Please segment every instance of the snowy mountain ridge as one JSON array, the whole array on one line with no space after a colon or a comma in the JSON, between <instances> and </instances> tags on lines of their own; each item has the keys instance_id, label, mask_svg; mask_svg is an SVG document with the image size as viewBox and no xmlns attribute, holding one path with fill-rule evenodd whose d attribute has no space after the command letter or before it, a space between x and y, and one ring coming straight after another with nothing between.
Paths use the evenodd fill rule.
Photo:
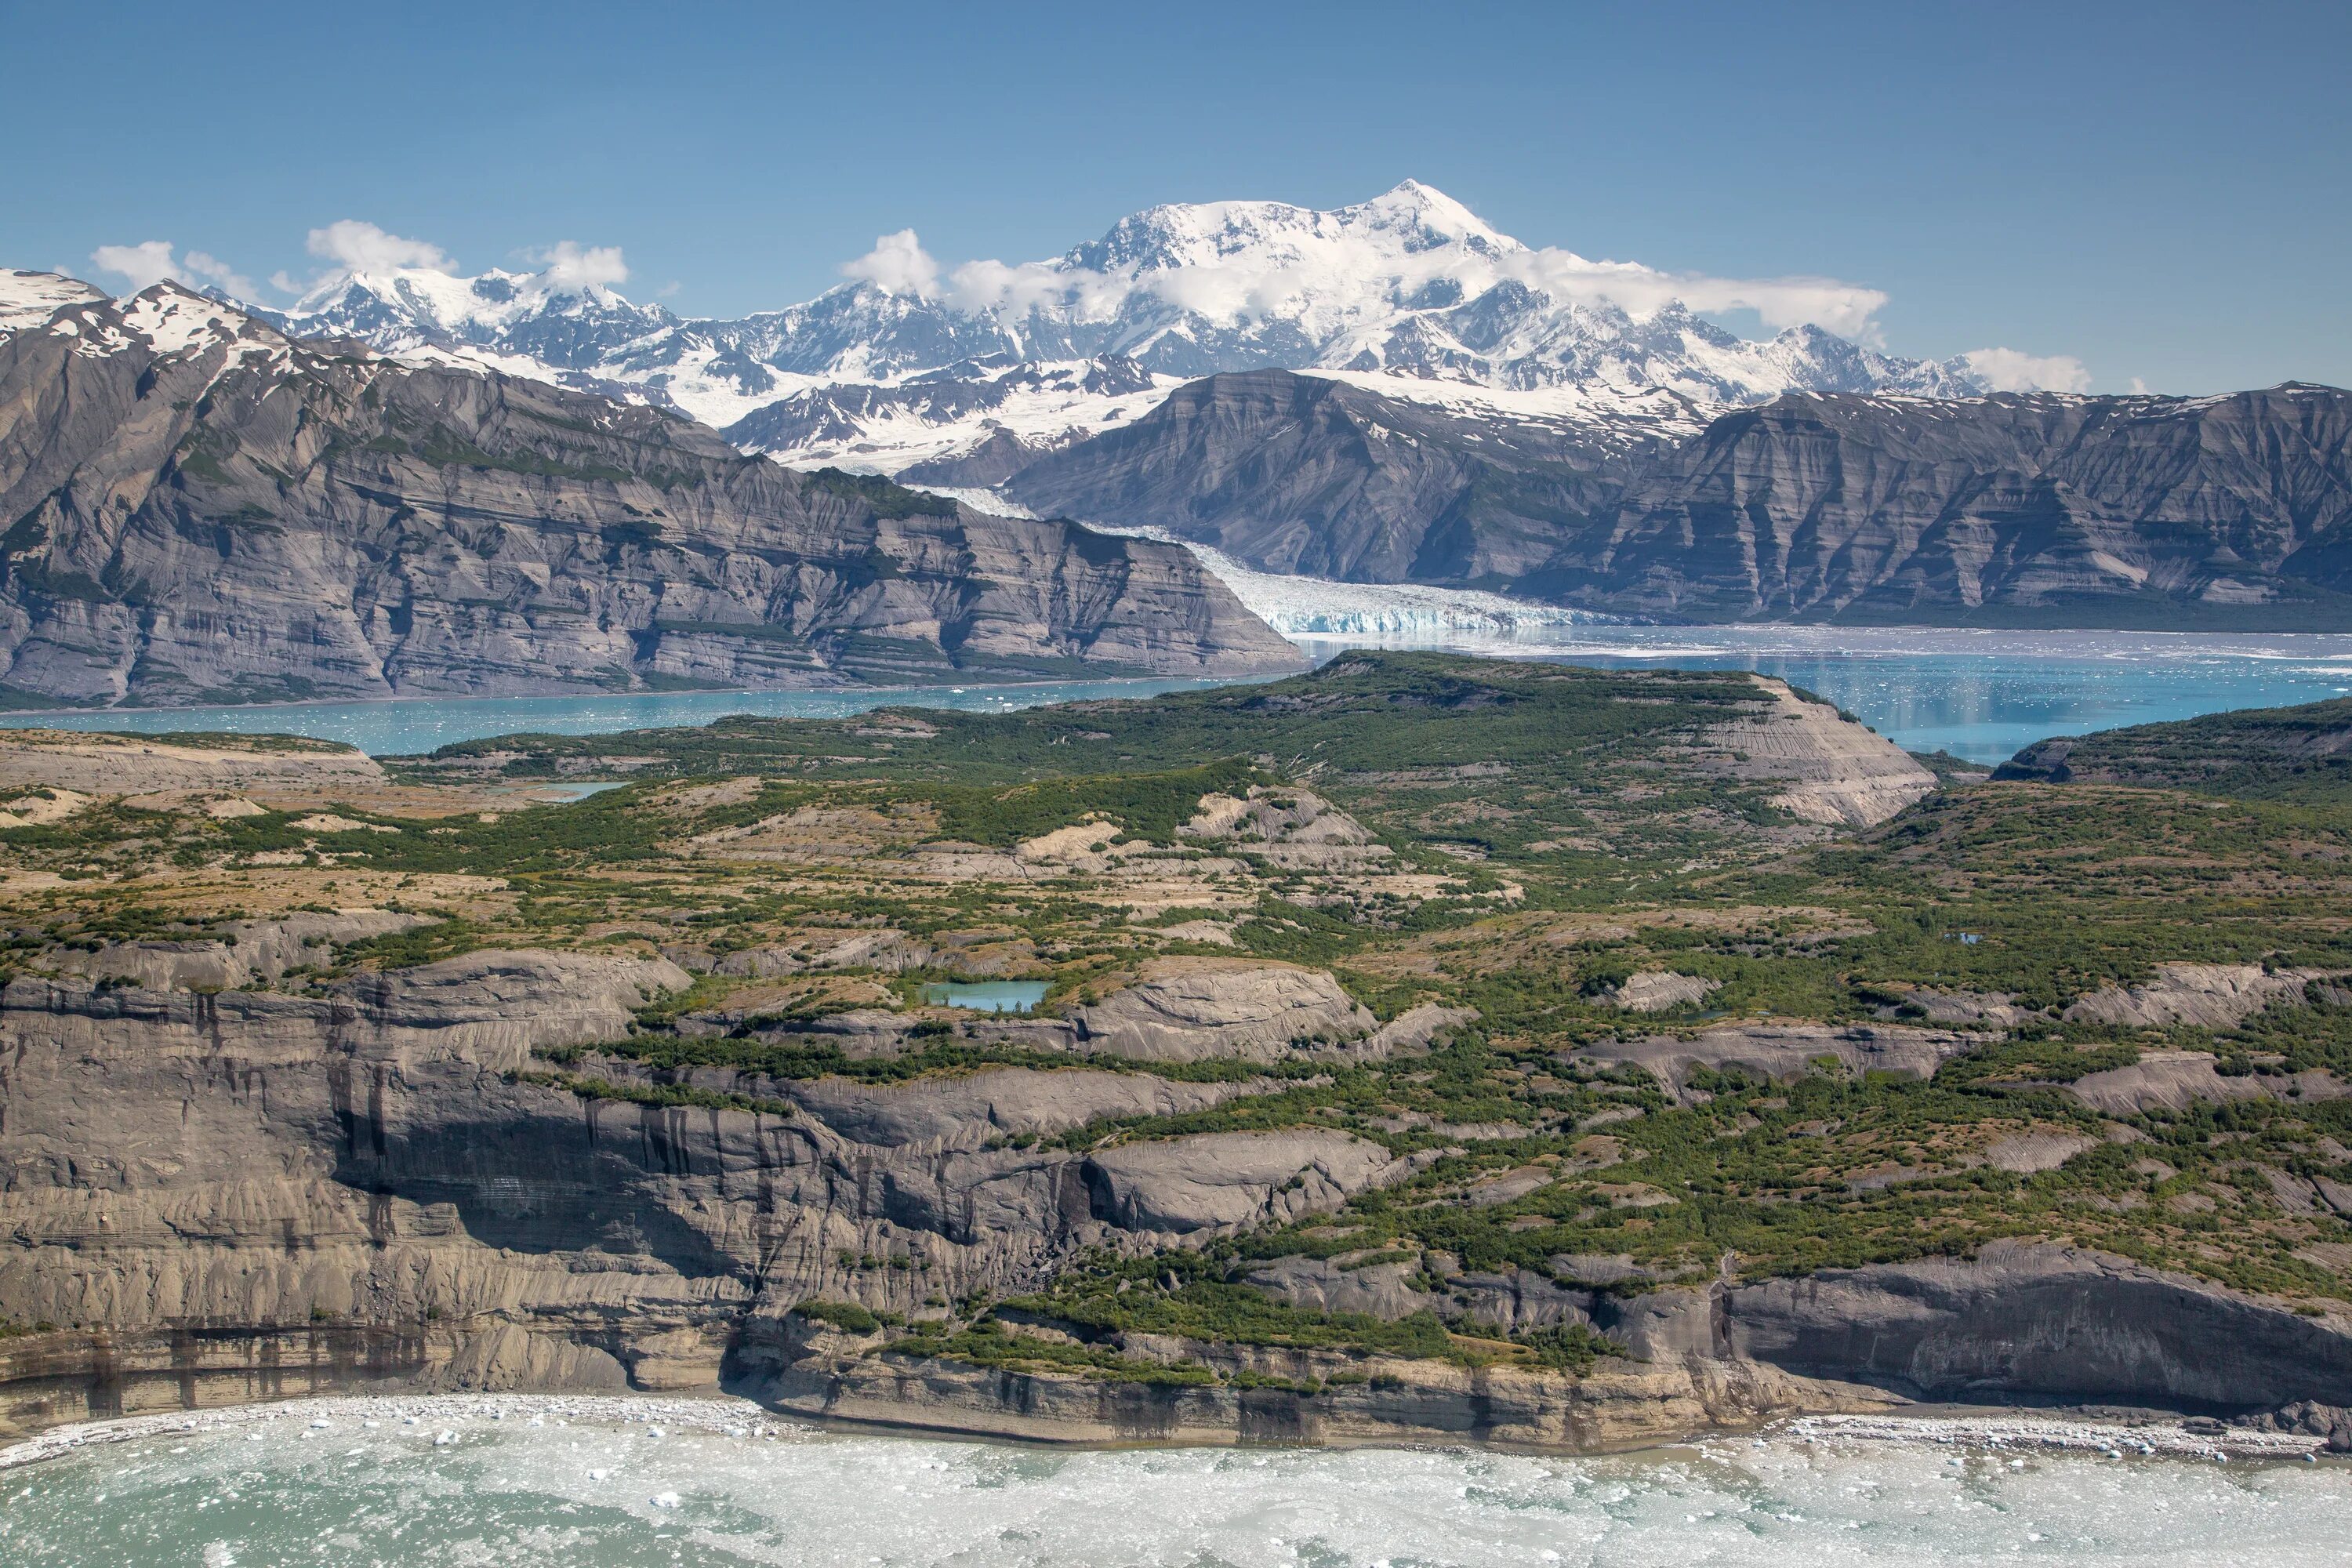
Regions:
<instances>
[{"instance_id":1,"label":"snowy mountain ridge","mask_svg":"<svg viewBox=\"0 0 2352 1568\"><path fill-rule=\"evenodd\" d=\"M541 270L457 275L436 251L337 269L287 310L257 312L299 335L354 338L404 357L496 369L676 407L782 459L890 471L968 452L1004 435L1033 454L1137 418L1173 384L1219 372L1274 367L1379 379L1391 394L1458 404L1465 392L1555 419L1634 416L1665 395L1680 408L1709 411L1801 390L1963 395L2017 382L2016 357L1903 360L1817 323L1866 335L1881 295L1829 280L1783 279L1754 284L1688 278L1522 245L1432 187L1410 180L1372 200L1326 211L1261 200L1153 206L1049 261L942 266L906 230L844 268L848 280L800 305L731 320L688 320L617 292L618 260L564 247ZM1753 309L1778 334L1760 342L1734 336L1701 312Z\"/></svg>"}]
</instances>

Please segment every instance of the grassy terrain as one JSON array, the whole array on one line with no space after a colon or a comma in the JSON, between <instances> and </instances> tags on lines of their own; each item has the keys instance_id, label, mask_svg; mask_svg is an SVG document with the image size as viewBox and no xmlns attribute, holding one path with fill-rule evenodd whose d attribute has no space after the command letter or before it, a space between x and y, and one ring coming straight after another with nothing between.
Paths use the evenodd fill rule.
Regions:
<instances>
[{"instance_id":1,"label":"grassy terrain","mask_svg":"<svg viewBox=\"0 0 2352 1568\"><path fill-rule=\"evenodd\" d=\"M380 795L270 800L244 817L114 801L0 837L11 883L3 963L26 973L121 942L202 939L241 919L364 902L430 914L429 925L331 950L278 985L296 991L497 944L673 953L708 974L620 1040L550 1056L538 1078L584 1096L789 1112L785 1086L827 1076L885 1083L1070 1061L917 1005L926 980L1013 973L1048 980L1056 1008L1118 988L1154 958L1255 958L1323 968L1382 1019L1434 1001L1478 1015L1433 1050L1390 1059L1090 1065L1246 1088L1209 1110L1109 1119L1023 1142L1079 1152L1140 1140L1302 1126L1346 1131L1425 1162L1413 1177L1312 1220L1150 1258L1073 1256L1002 1313L889 1327L905 1352L1139 1381L1207 1379L1204 1368L1138 1362L1106 1341L1124 1331L1243 1345L1590 1367L1608 1347L1558 1330L1503 1342L1464 1331L1469 1278L1517 1271L1574 1284L1583 1258L1622 1259L1622 1290L1729 1271L1748 1278L1971 1251L2000 1237L2065 1238L2305 1305L2352 1300L2352 1229L2314 1183L2352 1184L2352 1101L2289 1089L2294 1072L2352 1076L2352 999L2322 986L2224 1026L2126 1028L2065 1016L2082 1000L2183 962L2352 973L2352 795L2326 748L2352 712L2346 703L2150 727L2074 742L2063 782L2044 765L1994 782L1948 767L1937 793L1878 827L1832 835L1780 815L1717 731L1758 707L1741 675L1589 671L1425 656L1349 655L1311 675L1260 686L1003 714L888 710L831 722L733 718L699 730L473 742L401 764ZM1699 1068L1675 1089L1590 1049L1612 1039L1740 1026L1920 1026L1995 1010L1930 1080L1853 1075L1828 1059L1784 1082ZM1188 834L1202 798L1256 790L1276 802L1309 791L1368 831L1362 856L1338 869ZM2271 1097L2113 1117L2092 1113L2063 1087L2157 1049L2201 1051ZM1399 1319L1297 1310L1247 1284L1250 1269L1286 1255L1404 1265L1427 1305ZM1641 1018L1614 1003L1628 977L1659 970L1713 983L1700 1000ZM818 1021L857 1008L922 1017L895 1049L852 1049ZM575 774L626 781L574 805L518 805L517 785ZM1075 857L1019 859L1026 844L1080 822L1099 829ZM792 953L788 977L718 973L730 954ZM2003 1152L2040 1140L2067 1157L2032 1170ZM1064 1340L1022 1331L1022 1316L1066 1327Z\"/></svg>"}]
</instances>

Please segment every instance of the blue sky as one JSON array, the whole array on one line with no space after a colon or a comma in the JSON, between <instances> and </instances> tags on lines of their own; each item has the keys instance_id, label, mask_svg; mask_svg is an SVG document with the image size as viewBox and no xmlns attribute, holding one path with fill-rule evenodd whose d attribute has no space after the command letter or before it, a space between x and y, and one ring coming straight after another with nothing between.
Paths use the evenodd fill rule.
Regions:
<instances>
[{"instance_id":1,"label":"blue sky","mask_svg":"<svg viewBox=\"0 0 2352 1568\"><path fill-rule=\"evenodd\" d=\"M1990 345L2081 358L2099 390L2209 391L2300 378L2352 385L2352 5L57 5L0 0L0 263L95 273L94 248L163 239L256 279L315 273L308 231L350 218L436 245L470 271L564 242L622 249L629 293L696 315L777 307L817 293L882 233L910 226L942 261L1047 257L1153 202L1263 197L1335 206L1419 177L1525 242L1719 277L1823 275L1885 291L1876 325L1894 352L1939 355Z\"/></svg>"}]
</instances>

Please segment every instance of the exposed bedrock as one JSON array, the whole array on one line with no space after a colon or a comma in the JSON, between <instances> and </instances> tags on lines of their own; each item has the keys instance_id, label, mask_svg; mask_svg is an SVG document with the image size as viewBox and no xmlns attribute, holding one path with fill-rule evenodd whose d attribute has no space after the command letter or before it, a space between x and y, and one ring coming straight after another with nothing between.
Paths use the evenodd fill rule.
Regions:
<instances>
[{"instance_id":1,"label":"exposed bedrock","mask_svg":"<svg viewBox=\"0 0 2352 1568\"><path fill-rule=\"evenodd\" d=\"M1357 1380L1308 1394L1281 1386L1157 1385L994 1370L955 1362L866 1354L871 1344L828 1333L791 1334L773 1323L755 1324L730 1361L731 1385L788 1413L960 1433L1076 1443L1389 1443L1449 1440L1577 1450L1635 1447L1718 1427L1745 1427L1799 1411L1871 1410L1892 1403L1877 1392L1799 1377L1763 1363L1613 1364L1575 1380L1532 1371L1380 1358L1359 1362L1336 1352L1172 1343L1215 1371L1302 1383L1339 1373Z\"/></svg>"},{"instance_id":2,"label":"exposed bedrock","mask_svg":"<svg viewBox=\"0 0 2352 1568\"><path fill-rule=\"evenodd\" d=\"M489 952L350 984L328 996L173 992L20 978L0 993L0 1321L50 1329L0 1342L0 1425L26 1426L129 1409L398 1382L436 1386L604 1386L618 1369L637 1387L709 1386L740 1325L819 1296L908 1311L929 1297L1029 1288L1077 1248L1206 1238L1246 1223L1328 1210L1405 1168L1376 1146L1327 1132L1181 1140L1103 1152L1013 1146L1110 1118L1202 1109L1254 1085L1176 1083L1137 1073L1009 1069L902 1087L730 1079L728 1089L789 1103L791 1113L587 1098L541 1080L532 1048L587 1044L625 1032L631 1009L686 977L667 963L541 952ZM589 1056L575 1069L627 1078L629 1064Z\"/></svg>"},{"instance_id":3,"label":"exposed bedrock","mask_svg":"<svg viewBox=\"0 0 2352 1568\"><path fill-rule=\"evenodd\" d=\"M2352 1405L2352 1322L2302 1316L2210 1284L2105 1255L2051 1245L1994 1244L1974 1261L1923 1260L1768 1281L1722 1291L1707 1323L1707 1353L1759 1360L1798 1373L1872 1384L1914 1397L1946 1401L2026 1397L2230 1413L2267 1412L2300 1400ZM1640 1321L1636 1313L1626 1321L1634 1340L1688 1351L1691 1322Z\"/></svg>"},{"instance_id":4,"label":"exposed bedrock","mask_svg":"<svg viewBox=\"0 0 2352 1568\"><path fill-rule=\"evenodd\" d=\"M1887 1026L1733 1025L1699 1031L1687 1037L1660 1036L1601 1041L1578 1052L1580 1059L1635 1064L1654 1073L1671 1092L1677 1092L1693 1069L1736 1070L1775 1080L1802 1077L1819 1058L1832 1058L1852 1072L1880 1071L1928 1079L1944 1062L1982 1043L1984 1036Z\"/></svg>"},{"instance_id":5,"label":"exposed bedrock","mask_svg":"<svg viewBox=\"0 0 2352 1568\"><path fill-rule=\"evenodd\" d=\"M815 1297L916 1312L929 1300L1033 1289L1082 1249L1196 1245L1243 1228L1326 1212L1416 1167L1336 1130L1204 1134L1094 1148L1094 1122L1201 1110L1263 1085L1179 1082L1139 1071L1001 1069L903 1086L719 1077L673 1079L773 1109L614 1099L656 1087L639 1067L590 1051L570 1071L623 1081L594 1098L546 1080L533 1047L589 1045L622 1031L633 1007L686 978L667 963L547 952L482 952L306 996L20 978L0 992L0 1320L37 1331L0 1340L0 1430L124 1412L359 1387L713 1387L723 1375L789 1409L1033 1436L1466 1436L1597 1447L1891 1396L2137 1403L2241 1414L2352 1403L2352 1328L2112 1258L2042 1246L1743 1285L1655 1285L1616 1259L1556 1259L1551 1273L1451 1274L1438 1296L1412 1289L1405 1267L1282 1260L1256 1269L1260 1286L1303 1305L1403 1316L1429 1306L1494 1331L1585 1321L1642 1356L1582 1380L1419 1364L1314 1396L1262 1390L1151 1391L858 1355L805 1333L791 1309ZM1869 1066L1886 1030L1864 1038L1771 1038L1764 1056L1794 1063L1845 1043ZM1281 1353L1208 1347L1197 1356L1264 1359L1257 1371L1305 1382ZM1924 1069L1952 1037L1914 1031ZM1717 1059L1757 1054L1745 1038Z\"/></svg>"},{"instance_id":6,"label":"exposed bedrock","mask_svg":"<svg viewBox=\"0 0 2352 1568\"><path fill-rule=\"evenodd\" d=\"M1139 1061L1187 1062L1227 1056L1270 1061L1285 1054L1293 1042L1313 1037L1337 1042L1370 1034L1377 1021L1326 973L1276 964L1179 959L1155 961L1140 980L1096 1004L1071 1009L1077 1044Z\"/></svg>"}]
</instances>

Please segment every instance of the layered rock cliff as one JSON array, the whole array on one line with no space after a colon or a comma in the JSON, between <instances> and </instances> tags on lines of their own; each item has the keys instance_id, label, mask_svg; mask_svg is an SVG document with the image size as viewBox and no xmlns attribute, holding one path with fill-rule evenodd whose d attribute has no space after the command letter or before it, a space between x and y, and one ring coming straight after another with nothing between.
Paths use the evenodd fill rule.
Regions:
<instances>
[{"instance_id":1,"label":"layered rock cliff","mask_svg":"<svg viewBox=\"0 0 2352 1568\"><path fill-rule=\"evenodd\" d=\"M1179 549L975 511L873 480L793 472L734 452L715 433L673 415L494 374L398 363L353 347L290 340L236 310L163 283L128 302L74 299L0 342L0 683L19 700L154 704L341 696L782 686L1095 673L1242 673L1295 667L1295 652Z\"/></svg>"},{"instance_id":2,"label":"layered rock cliff","mask_svg":"<svg viewBox=\"0 0 2352 1568\"><path fill-rule=\"evenodd\" d=\"M1711 419L1654 408L1618 425L1518 418L1498 406L1433 408L1330 380L1263 372L1216 376L1181 388L1149 417L1031 462L1005 484L1024 505L1109 523L1149 526L1211 544L1257 568L1361 581L1482 585L1614 612L1701 620L1791 619L2054 626L2344 626L2352 615L2352 393L2299 384L2210 398L2007 395L1945 399L1800 393Z\"/></svg>"},{"instance_id":3,"label":"layered rock cliff","mask_svg":"<svg viewBox=\"0 0 2352 1568\"><path fill-rule=\"evenodd\" d=\"M2352 393L2291 384L2212 399L2006 395L1951 401L1801 395L1727 415L1648 468L1591 533L1569 542L1528 586L1580 602L1710 619L1791 617L2067 625L2352 625Z\"/></svg>"}]
</instances>

